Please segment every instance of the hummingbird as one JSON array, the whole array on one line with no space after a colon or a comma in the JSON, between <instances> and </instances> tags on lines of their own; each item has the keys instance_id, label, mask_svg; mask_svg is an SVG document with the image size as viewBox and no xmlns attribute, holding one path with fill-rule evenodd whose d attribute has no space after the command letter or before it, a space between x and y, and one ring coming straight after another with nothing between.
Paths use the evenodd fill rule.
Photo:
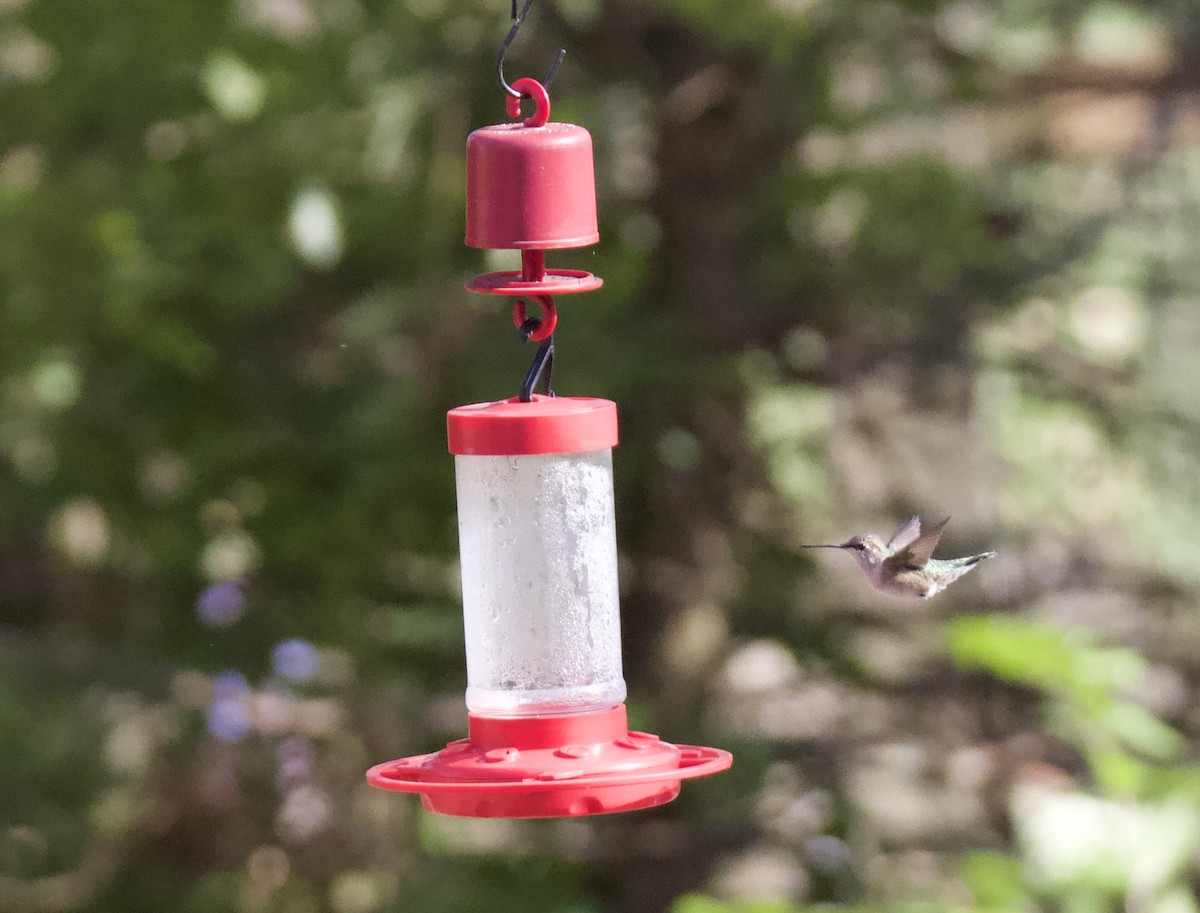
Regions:
<instances>
[{"instance_id":1,"label":"hummingbird","mask_svg":"<svg viewBox=\"0 0 1200 913\"><path fill-rule=\"evenodd\" d=\"M833 548L847 550L855 557L873 587L881 591L902 596L913 596L928 599L940 592L983 560L995 556L996 552L991 551L956 559L933 559L932 555L950 518L946 518L922 536L920 516L913 515L886 544L875 534L858 535L840 544L805 545L804 548Z\"/></svg>"}]
</instances>

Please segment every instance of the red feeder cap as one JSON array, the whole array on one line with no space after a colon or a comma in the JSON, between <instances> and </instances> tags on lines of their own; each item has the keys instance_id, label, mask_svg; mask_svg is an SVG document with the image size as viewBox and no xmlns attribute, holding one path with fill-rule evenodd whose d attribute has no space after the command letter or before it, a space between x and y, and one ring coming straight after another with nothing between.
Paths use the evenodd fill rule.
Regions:
<instances>
[{"instance_id":1,"label":"red feeder cap","mask_svg":"<svg viewBox=\"0 0 1200 913\"><path fill-rule=\"evenodd\" d=\"M466 240L469 247L496 249L558 249L588 246L599 241L592 143L589 131L577 125L551 122L539 127L528 127L519 122L481 127L470 134L467 143Z\"/></svg>"},{"instance_id":2,"label":"red feeder cap","mask_svg":"<svg viewBox=\"0 0 1200 913\"><path fill-rule=\"evenodd\" d=\"M552 397L537 395L527 404L516 398L495 402L466 405L450 410L447 416L449 451L456 455L531 455L576 453L614 448L618 441L616 404L606 399L579 397Z\"/></svg>"}]
</instances>

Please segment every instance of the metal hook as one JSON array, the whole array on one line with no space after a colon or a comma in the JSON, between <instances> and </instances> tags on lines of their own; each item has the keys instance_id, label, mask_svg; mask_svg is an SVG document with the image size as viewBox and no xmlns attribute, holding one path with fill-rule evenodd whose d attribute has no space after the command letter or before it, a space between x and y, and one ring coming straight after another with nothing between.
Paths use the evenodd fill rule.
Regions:
<instances>
[{"instance_id":1,"label":"metal hook","mask_svg":"<svg viewBox=\"0 0 1200 913\"><path fill-rule=\"evenodd\" d=\"M497 58L497 74L501 86L508 95L514 98L519 98L523 95L505 80L503 68L505 55L507 50L514 40L532 5L533 0L526 0L518 15L517 5L519 0L512 0L512 16L513 24L498 51ZM548 88L565 56L566 50L561 48L556 59L542 83L543 86Z\"/></svg>"},{"instance_id":2,"label":"metal hook","mask_svg":"<svg viewBox=\"0 0 1200 913\"><path fill-rule=\"evenodd\" d=\"M540 344L530 367L521 385L519 400L523 402L532 402L534 388L538 385L539 378L543 378L545 395L554 396L551 387L551 375L554 351L553 336L550 336Z\"/></svg>"}]
</instances>

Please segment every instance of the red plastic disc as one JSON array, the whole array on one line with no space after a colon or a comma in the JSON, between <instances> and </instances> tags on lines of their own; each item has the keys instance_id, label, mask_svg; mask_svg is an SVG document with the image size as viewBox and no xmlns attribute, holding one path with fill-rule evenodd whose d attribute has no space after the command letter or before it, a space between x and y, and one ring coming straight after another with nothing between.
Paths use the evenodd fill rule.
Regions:
<instances>
[{"instance_id":1,"label":"red plastic disc","mask_svg":"<svg viewBox=\"0 0 1200 913\"><path fill-rule=\"evenodd\" d=\"M447 420L450 453L458 455L518 455L563 454L610 449L618 443L617 411L615 403L606 399L577 397L553 397L534 395L532 402L521 402L519 398L462 406L448 411Z\"/></svg>"},{"instance_id":2,"label":"red plastic disc","mask_svg":"<svg viewBox=\"0 0 1200 913\"><path fill-rule=\"evenodd\" d=\"M367 774L368 782L380 788L421 794L424 807L440 813L463 816L520 818L574 816L634 810L660 805L677 797L682 780L718 773L732 765L732 755L720 749L670 744L653 734L628 731L624 704L603 711L542 717L502 718L469 714L469 737L452 742L439 752L399 759L375 766Z\"/></svg>"},{"instance_id":3,"label":"red plastic disc","mask_svg":"<svg viewBox=\"0 0 1200 913\"><path fill-rule=\"evenodd\" d=\"M520 271L503 271L479 275L465 285L468 290L479 293L511 296L534 295L557 295L588 292L601 288L603 280L586 271L569 269L546 269L545 278L536 281L524 279Z\"/></svg>"}]
</instances>

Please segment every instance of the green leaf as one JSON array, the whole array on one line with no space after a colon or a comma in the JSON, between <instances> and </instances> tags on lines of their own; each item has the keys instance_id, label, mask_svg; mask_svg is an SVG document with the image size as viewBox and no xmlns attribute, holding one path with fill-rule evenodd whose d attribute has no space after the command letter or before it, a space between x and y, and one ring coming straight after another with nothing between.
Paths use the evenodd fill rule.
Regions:
<instances>
[{"instance_id":1,"label":"green leaf","mask_svg":"<svg viewBox=\"0 0 1200 913\"><path fill-rule=\"evenodd\" d=\"M1088 758L1090 766L1102 791L1110 795L1141 795L1145 790L1149 773L1148 766L1120 750L1107 750L1090 753Z\"/></svg>"},{"instance_id":2,"label":"green leaf","mask_svg":"<svg viewBox=\"0 0 1200 913\"><path fill-rule=\"evenodd\" d=\"M1196 899L1186 887L1179 887L1161 895L1150 908L1153 913L1197 913L1198 909Z\"/></svg>"},{"instance_id":3,"label":"green leaf","mask_svg":"<svg viewBox=\"0 0 1200 913\"><path fill-rule=\"evenodd\" d=\"M1130 747L1152 758L1159 760L1169 760L1178 756L1185 748L1185 740L1177 731L1137 704L1126 701L1114 701L1101 720L1113 734Z\"/></svg>"},{"instance_id":4,"label":"green leaf","mask_svg":"<svg viewBox=\"0 0 1200 913\"><path fill-rule=\"evenodd\" d=\"M709 896L700 894L687 894L678 898L671 908L671 913L798 913L802 909L785 901L769 901L771 900L725 902Z\"/></svg>"},{"instance_id":5,"label":"green leaf","mask_svg":"<svg viewBox=\"0 0 1200 913\"><path fill-rule=\"evenodd\" d=\"M1021 864L1018 859L1001 853L981 851L966 854L961 862L960 876L970 891L978 907L989 910L1004 910L1021 909L1029 905L1025 889Z\"/></svg>"},{"instance_id":6,"label":"green leaf","mask_svg":"<svg viewBox=\"0 0 1200 913\"><path fill-rule=\"evenodd\" d=\"M1062 687L1069 684L1073 653L1066 631L1046 625L1017 619L975 616L958 619L949 626L947 633L951 653L957 663L964 668L983 668L1005 680L1044 687Z\"/></svg>"},{"instance_id":7,"label":"green leaf","mask_svg":"<svg viewBox=\"0 0 1200 913\"><path fill-rule=\"evenodd\" d=\"M1091 633L1023 619L977 616L959 619L951 624L947 633L950 650L957 663L964 668L984 668L1005 680L1037 687L1078 701L1091 713L1102 713L1113 691L1133 684L1144 673L1145 661L1134 650L1094 646Z\"/></svg>"},{"instance_id":8,"label":"green leaf","mask_svg":"<svg viewBox=\"0 0 1200 913\"><path fill-rule=\"evenodd\" d=\"M698 894L687 894L678 898L671 908L671 913L729 913L731 907L709 896Z\"/></svg>"}]
</instances>

